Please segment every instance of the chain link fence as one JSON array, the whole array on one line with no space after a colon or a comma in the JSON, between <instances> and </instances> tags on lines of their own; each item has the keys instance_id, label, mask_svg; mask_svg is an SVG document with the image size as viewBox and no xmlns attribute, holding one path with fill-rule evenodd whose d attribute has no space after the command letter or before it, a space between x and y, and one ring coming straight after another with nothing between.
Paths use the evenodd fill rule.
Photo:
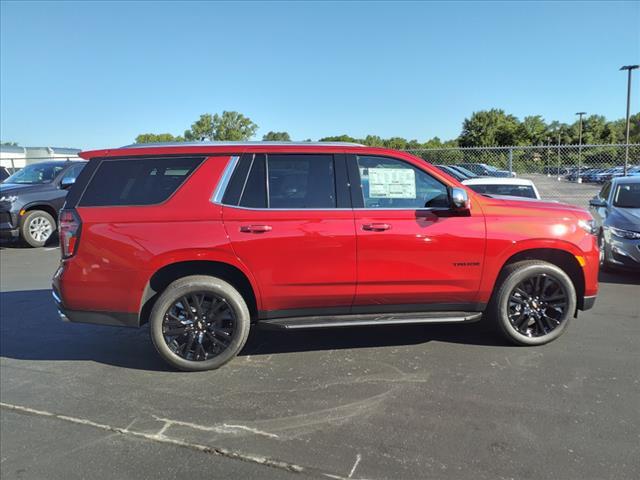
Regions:
<instances>
[{"instance_id":1,"label":"chain link fence","mask_svg":"<svg viewBox=\"0 0 640 480\"><path fill-rule=\"evenodd\" d=\"M491 167L501 171L494 176L512 176L533 180L543 199L563 202L586 207L589 201L600 189L604 183L614 177L624 175L625 157L628 145L622 144L608 145L567 145L496 147L430 149L416 149L407 151L435 165L459 165L478 172L479 164L490 167L484 172L491 175ZM628 175L640 175L640 144L629 144L628 149Z\"/></svg>"}]
</instances>

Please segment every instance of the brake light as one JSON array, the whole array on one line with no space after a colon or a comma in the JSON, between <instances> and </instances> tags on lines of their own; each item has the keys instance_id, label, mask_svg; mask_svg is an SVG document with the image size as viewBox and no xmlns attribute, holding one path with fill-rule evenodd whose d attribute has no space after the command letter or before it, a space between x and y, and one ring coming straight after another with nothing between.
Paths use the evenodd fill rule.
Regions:
<instances>
[{"instance_id":1,"label":"brake light","mask_svg":"<svg viewBox=\"0 0 640 480\"><path fill-rule=\"evenodd\" d=\"M68 258L74 255L77 249L81 227L82 223L77 213L73 210L61 210L59 217L59 232L62 258Z\"/></svg>"}]
</instances>

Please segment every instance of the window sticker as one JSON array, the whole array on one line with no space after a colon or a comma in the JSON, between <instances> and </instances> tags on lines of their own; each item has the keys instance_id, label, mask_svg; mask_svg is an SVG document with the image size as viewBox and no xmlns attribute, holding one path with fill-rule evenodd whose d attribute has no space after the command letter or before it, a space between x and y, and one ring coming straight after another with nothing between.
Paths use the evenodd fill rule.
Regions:
<instances>
[{"instance_id":1,"label":"window sticker","mask_svg":"<svg viewBox=\"0 0 640 480\"><path fill-rule=\"evenodd\" d=\"M369 178L369 198L375 198L408 199L416 199L416 187L415 172L413 169L401 168L368 168Z\"/></svg>"}]
</instances>

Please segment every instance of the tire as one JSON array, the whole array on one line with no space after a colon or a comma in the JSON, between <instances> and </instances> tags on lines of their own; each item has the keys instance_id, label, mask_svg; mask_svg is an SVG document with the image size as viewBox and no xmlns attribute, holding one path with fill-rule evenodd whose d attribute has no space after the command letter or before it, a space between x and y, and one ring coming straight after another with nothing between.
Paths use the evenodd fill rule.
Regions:
<instances>
[{"instance_id":1,"label":"tire","mask_svg":"<svg viewBox=\"0 0 640 480\"><path fill-rule=\"evenodd\" d=\"M497 286L487 311L488 319L505 338L514 344L531 346L544 344L556 339L566 330L576 309L577 303L575 288L569 276L557 266L543 261L529 260L515 263L504 268L499 278Z\"/></svg>"},{"instance_id":2,"label":"tire","mask_svg":"<svg viewBox=\"0 0 640 480\"><path fill-rule=\"evenodd\" d=\"M606 272L611 272L614 270L611 265L607 260L606 249L606 243L604 237L604 233L600 233L598 239L598 243L600 254L599 262L600 270Z\"/></svg>"},{"instance_id":3,"label":"tire","mask_svg":"<svg viewBox=\"0 0 640 480\"><path fill-rule=\"evenodd\" d=\"M43 247L52 236L57 228L55 219L47 212L40 210L33 210L26 213L22 218L20 228L20 237L26 244L32 247Z\"/></svg>"},{"instance_id":4,"label":"tire","mask_svg":"<svg viewBox=\"0 0 640 480\"><path fill-rule=\"evenodd\" d=\"M204 275L194 275L179 279L170 284L157 300L150 315L150 332L153 343L160 356L171 365L183 371L200 371L217 369L229 361L239 353L247 339L250 327L250 313L245 301L239 292L228 283L218 278ZM166 335L171 332L177 335Z\"/></svg>"}]
</instances>

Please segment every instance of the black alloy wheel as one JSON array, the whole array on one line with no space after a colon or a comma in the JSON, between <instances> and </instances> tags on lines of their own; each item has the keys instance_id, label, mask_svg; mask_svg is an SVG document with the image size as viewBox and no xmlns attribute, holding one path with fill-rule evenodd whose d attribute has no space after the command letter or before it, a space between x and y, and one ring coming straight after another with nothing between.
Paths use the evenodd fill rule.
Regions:
<instances>
[{"instance_id":1,"label":"black alloy wheel","mask_svg":"<svg viewBox=\"0 0 640 480\"><path fill-rule=\"evenodd\" d=\"M175 301L167 310L164 316L163 333L165 341L170 349L177 355L189 361L205 361L220 354L229 347L234 333L236 321L234 313L225 299L206 291L188 293Z\"/></svg>"},{"instance_id":2,"label":"black alloy wheel","mask_svg":"<svg viewBox=\"0 0 640 480\"><path fill-rule=\"evenodd\" d=\"M544 273L528 277L517 285L511 292L508 304L508 316L513 328L521 334L530 337L539 337L549 334L558 327L566 317L568 303L568 295L562 284L551 275Z\"/></svg>"}]
</instances>

